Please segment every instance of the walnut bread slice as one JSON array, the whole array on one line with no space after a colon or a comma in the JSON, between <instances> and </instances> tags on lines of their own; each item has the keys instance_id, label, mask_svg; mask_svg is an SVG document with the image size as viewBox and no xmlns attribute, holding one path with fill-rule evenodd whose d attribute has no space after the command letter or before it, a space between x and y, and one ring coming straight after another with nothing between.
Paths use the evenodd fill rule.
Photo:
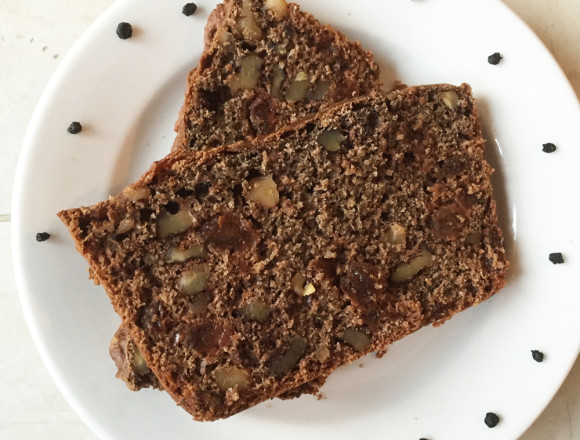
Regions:
<instances>
[{"instance_id":1,"label":"walnut bread slice","mask_svg":"<svg viewBox=\"0 0 580 440\"><path fill-rule=\"evenodd\" d=\"M328 25L323 25L311 15L303 12L297 4L287 4L285 0L225 0L211 15L205 32L206 46L198 67L191 75L187 85L186 96L176 126L177 136L173 148L206 149L273 132L294 121L344 99L362 95L379 89L379 71L371 53Z\"/></svg>"},{"instance_id":2,"label":"walnut bread slice","mask_svg":"<svg viewBox=\"0 0 580 440\"><path fill-rule=\"evenodd\" d=\"M271 132L290 122L348 97L362 95L379 88L379 69L373 61L372 54L327 25L322 24L294 4L288 4L283 0L250 1L227 0L212 12L205 29L205 43L201 74L195 69L189 73L186 97L176 127L178 134L175 145L201 149ZM130 389L137 390L143 387L158 387L159 383L139 356L135 356L135 346L125 329L121 328L111 342L110 353L118 368L117 377L122 378ZM305 386L300 387L302 392L317 393L320 386ZM308 80L290 81L301 73L307 74ZM252 60L261 66L247 69ZM258 34L262 37L254 42Z\"/></svg>"},{"instance_id":3,"label":"walnut bread slice","mask_svg":"<svg viewBox=\"0 0 580 440\"><path fill-rule=\"evenodd\" d=\"M306 383L429 324L441 324L456 313L489 298L505 284L506 260L490 182L491 169L483 157L484 143L470 86L439 85L412 88L350 100L269 136L203 152L177 151L159 162L120 195L90 207L60 211L59 216L68 227L81 254L88 260L94 278L103 285L145 360L166 391L197 420L213 420L229 416Z\"/></svg>"}]
</instances>

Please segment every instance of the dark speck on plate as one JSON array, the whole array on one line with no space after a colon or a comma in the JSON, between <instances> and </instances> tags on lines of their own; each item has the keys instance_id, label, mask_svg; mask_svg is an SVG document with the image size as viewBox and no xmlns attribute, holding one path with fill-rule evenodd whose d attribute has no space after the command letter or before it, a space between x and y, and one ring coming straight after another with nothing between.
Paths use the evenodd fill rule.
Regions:
<instances>
[{"instance_id":1,"label":"dark speck on plate","mask_svg":"<svg viewBox=\"0 0 580 440\"><path fill-rule=\"evenodd\" d=\"M79 122L75 121L71 123L68 128L67 131L72 134L77 134L81 132L82 130L82 126Z\"/></svg>"},{"instance_id":2,"label":"dark speck on plate","mask_svg":"<svg viewBox=\"0 0 580 440\"><path fill-rule=\"evenodd\" d=\"M497 65L501 61L502 57L499 52L496 52L489 56L488 57L488 62L493 65Z\"/></svg>"},{"instance_id":3,"label":"dark speck on plate","mask_svg":"<svg viewBox=\"0 0 580 440\"><path fill-rule=\"evenodd\" d=\"M196 11L197 9L197 5L194 3L188 3L183 6L182 13L187 16L189 16L193 15Z\"/></svg>"},{"instance_id":4,"label":"dark speck on plate","mask_svg":"<svg viewBox=\"0 0 580 440\"><path fill-rule=\"evenodd\" d=\"M48 240L50 238L50 234L46 232L41 232L36 234L36 241L41 242Z\"/></svg>"},{"instance_id":5,"label":"dark speck on plate","mask_svg":"<svg viewBox=\"0 0 580 440\"><path fill-rule=\"evenodd\" d=\"M484 421L486 425L490 428L494 428L498 424L500 420L498 415L492 412L487 412Z\"/></svg>"},{"instance_id":6,"label":"dark speck on plate","mask_svg":"<svg viewBox=\"0 0 580 440\"><path fill-rule=\"evenodd\" d=\"M132 28L131 24L124 22L122 22L118 24L116 32L119 38L123 39L127 39L132 37Z\"/></svg>"}]
</instances>

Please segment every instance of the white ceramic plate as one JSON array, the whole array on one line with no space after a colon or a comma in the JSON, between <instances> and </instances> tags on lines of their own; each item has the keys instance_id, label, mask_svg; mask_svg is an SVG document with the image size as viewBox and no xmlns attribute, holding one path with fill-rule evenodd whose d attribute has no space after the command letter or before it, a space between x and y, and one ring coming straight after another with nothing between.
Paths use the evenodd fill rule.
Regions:
<instances>
[{"instance_id":1,"label":"white ceramic plate","mask_svg":"<svg viewBox=\"0 0 580 440\"><path fill-rule=\"evenodd\" d=\"M202 49L202 29L214 2L207 0L192 18L180 14L184 0L128 0L116 2L79 41L63 63L47 89L31 123L18 168L13 210L15 268L24 311L38 348L56 383L87 424L103 439L217 439L235 437L258 439L346 439L376 437L387 439L514 439L524 432L551 399L574 362L580 348L578 226L580 222L577 193L580 183L580 110L571 88L553 59L528 28L497 0L362 1L302 0L303 8L360 41L375 53L388 85L395 77L409 84L443 82L471 84L478 100L488 142L489 159L497 169L494 183L511 264L508 287L491 300L459 315L439 329L426 328L392 346L380 361L372 355L333 374L323 389L323 401L308 396L292 401L270 401L227 420L213 423L195 423L163 393L149 390L131 394L114 376L115 368L108 354L108 344L119 322L103 290L88 281L86 266L55 214L60 209L91 204L119 191L169 150L173 139L172 127L181 103L187 71L198 62ZM136 30L131 40L120 40L114 33L119 21L131 22ZM500 414L501 423L491 431L482 421L489 410ZM83 122L83 133L73 136L65 131L72 120ZM550 252L563 252L565 264L555 265L547 260ZM488 65L487 56L498 50L504 57L498 66ZM48 242L36 243L34 233L45 230L53 234ZM539 349L547 355L543 364L532 361L531 349ZM553 142L559 147L553 154L542 153L542 143Z\"/></svg>"}]
</instances>

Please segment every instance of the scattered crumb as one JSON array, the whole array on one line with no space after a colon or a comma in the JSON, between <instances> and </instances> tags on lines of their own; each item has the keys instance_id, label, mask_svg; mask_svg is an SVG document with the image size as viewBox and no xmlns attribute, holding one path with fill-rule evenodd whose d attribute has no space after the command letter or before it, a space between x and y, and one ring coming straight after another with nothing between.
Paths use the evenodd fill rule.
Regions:
<instances>
[{"instance_id":1,"label":"scattered crumb","mask_svg":"<svg viewBox=\"0 0 580 440\"><path fill-rule=\"evenodd\" d=\"M46 46L45 45L42 49L43 52L47 50L48 47Z\"/></svg>"},{"instance_id":2,"label":"scattered crumb","mask_svg":"<svg viewBox=\"0 0 580 440\"><path fill-rule=\"evenodd\" d=\"M382 349L378 350L375 354L378 359L382 358L387 352L388 351L386 347L385 347Z\"/></svg>"}]
</instances>

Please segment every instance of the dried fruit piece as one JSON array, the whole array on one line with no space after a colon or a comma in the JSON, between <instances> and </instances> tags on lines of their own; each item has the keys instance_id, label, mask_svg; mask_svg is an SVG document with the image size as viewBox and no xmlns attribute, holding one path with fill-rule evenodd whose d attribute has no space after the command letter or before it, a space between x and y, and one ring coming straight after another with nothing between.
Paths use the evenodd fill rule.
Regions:
<instances>
[{"instance_id":1,"label":"dried fruit piece","mask_svg":"<svg viewBox=\"0 0 580 440\"><path fill-rule=\"evenodd\" d=\"M367 348L370 343L370 337L365 333L359 330L348 328L341 334L341 339L353 347L356 351L362 351Z\"/></svg>"},{"instance_id":2,"label":"dried fruit piece","mask_svg":"<svg viewBox=\"0 0 580 440\"><path fill-rule=\"evenodd\" d=\"M275 375L283 373L287 371L296 365L305 353L307 347L307 343L305 339L299 336L293 336L289 342L289 347L285 353L274 358L271 362L270 369L271 373Z\"/></svg>"},{"instance_id":3,"label":"dried fruit piece","mask_svg":"<svg viewBox=\"0 0 580 440\"><path fill-rule=\"evenodd\" d=\"M245 389L248 385L248 373L244 369L237 367L219 367L215 372L215 379L218 386L222 391L226 391L230 389L236 389L241 390Z\"/></svg>"},{"instance_id":4,"label":"dried fruit piece","mask_svg":"<svg viewBox=\"0 0 580 440\"><path fill-rule=\"evenodd\" d=\"M251 10L251 0L243 0L240 16L237 19L236 24L238 30L244 38L246 40L250 42L255 43L259 42L263 37L263 33L256 19Z\"/></svg>"},{"instance_id":5,"label":"dried fruit piece","mask_svg":"<svg viewBox=\"0 0 580 440\"><path fill-rule=\"evenodd\" d=\"M311 86L311 84L308 80L307 74L304 72L299 72L296 76L294 80L291 82L286 91L285 96L286 101L290 103L295 103L307 97Z\"/></svg>"},{"instance_id":6,"label":"dried fruit piece","mask_svg":"<svg viewBox=\"0 0 580 440\"><path fill-rule=\"evenodd\" d=\"M281 90L281 86L285 78L285 70L281 67L278 66L273 69L272 78L272 84L270 93L274 98L282 99Z\"/></svg>"},{"instance_id":7,"label":"dried fruit piece","mask_svg":"<svg viewBox=\"0 0 580 440\"><path fill-rule=\"evenodd\" d=\"M341 145L346 139L341 133L336 130L328 130L321 133L320 134L317 139L318 143L325 148L328 152L336 152L340 150Z\"/></svg>"},{"instance_id":8,"label":"dried fruit piece","mask_svg":"<svg viewBox=\"0 0 580 440\"><path fill-rule=\"evenodd\" d=\"M240 310L243 316L249 319L255 320L263 322L267 319L270 311L270 306L261 300L257 300L250 303L244 307Z\"/></svg>"},{"instance_id":9,"label":"dried fruit piece","mask_svg":"<svg viewBox=\"0 0 580 440\"><path fill-rule=\"evenodd\" d=\"M368 263L356 262L352 262L345 267L345 277L340 278L340 288L356 306L363 308L369 307L374 301L377 296L383 292L383 284L380 273L378 268Z\"/></svg>"},{"instance_id":10,"label":"dried fruit piece","mask_svg":"<svg viewBox=\"0 0 580 440\"><path fill-rule=\"evenodd\" d=\"M206 223L202 228L201 233L202 237L206 239L208 243L212 244L218 249L230 249L239 251L251 248L259 239L258 234L249 221L245 220L230 212L213 218Z\"/></svg>"},{"instance_id":11,"label":"dried fruit piece","mask_svg":"<svg viewBox=\"0 0 580 440\"><path fill-rule=\"evenodd\" d=\"M157 223L157 234L159 238L165 238L171 235L182 233L191 227L194 223L194 217L188 209L184 208L173 215L165 211L159 216Z\"/></svg>"},{"instance_id":12,"label":"dried fruit piece","mask_svg":"<svg viewBox=\"0 0 580 440\"><path fill-rule=\"evenodd\" d=\"M402 226L394 222L386 233L384 238L387 243L395 245L400 244L404 244L406 240L406 229Z\"/></svg>"},{"instance_id":13,"label":"dried fruit piece","mask_svg":"<svg viewBox=\"0 0 580 440\"><path fill-rule=\"evenodd\" d=\"M306 296L310 295L316 291L316 290L312 283L306 283L306 277L299 273L296 273L291 280L291 284L295 292L302 296Z\"/></svg>"},{"instance_id":14,"label":"dried fruit piece","mask_svg":"<svg viewBox=\"0 0 580 440\"><path fill-rule=\"evenodd\" d=\"M453 110L458 107L459 99L459 95L454 91L444 91L439 94L439 97L442 102L449 108Z\"/></svg>"},{"instance_id":15,"label":"dried fruit piece","mask_svg":"<svg viewBox=\"0 0 580 440\"><path fill-rule=\"evenodd\" d=\"M285 18L288 14L288 6L285 0L265 0L264 5L264 10L270 10L273 14L275 18L280 19Z\"/></svg>"},{"instance_id":16,"label":"dried fruit piece","mask_svg":"<svg viewBox=\"0 0 580 440\"><path fill-rule=\"evenodd\" d=\"M255 54L249 54L240 60L240 73L232 78L230 85L230 89L235 92L241 89L254 89L260 77L260 71L265 61Z\"/></svg>"},{"instance_id":17,"label":"dried fruit piece","mask_svg":"<svg viewBox=\"0 0 580 440\"><path fill-rule=\"evenodd\" d=\"M400 283L408 281L420 271L425 268L430 267L433 263L433 258L432 254L428 251L422 251L419 255L410 261L409 263L405 263L398 266L391 276L391 281L395 283Z\"/></svg>"},{"instance_id":18,"label":"dried fruit piece","mask_svg":"<svg viewBox=\"0 0 580 440\"><path fill-rule=\"evenodd\" d=\"M187 295L193 295L202 292L206 287L210 272L209 265L204 263L194 265L190 270L183 272L179 282L180 291Z\"/></svg>"},{"instance_id":19,"label":"dried fruit piece","mask_svg":"<svg viewBox=\"0 0 580 440\"><path fill-rule=\"evenodd\" d=\"M221 322L212 320L208 320L192 329L185 338L185 344L189 346L203 355L213 354L230 342L232 333L230 326Z\"/></svg>"},{"instance_id":20,"label":"dried fruit piece","mask_svg":"<svg viewBox=\"0 0 580 440\"><path fill-rule=\"evenodd\" d=\"M266 209L274 208L279 203L279 195L276 184L273 180L271 175L253 178L249 181L248 190L246 197L247 200L254 202Z\"/></svg>"},{"instance_id":21,"label":"dried fruit piece","mask_svg":"<svg viewBox=\"0 0 580 440\"><path fill-rule=\"evenodd\" d=\"M549 256L549 261L553 263L554 264L560 264L564 263L564 261L562 253L558 252L556 253L550 253Z\"/></svg>"}]
</instances>

